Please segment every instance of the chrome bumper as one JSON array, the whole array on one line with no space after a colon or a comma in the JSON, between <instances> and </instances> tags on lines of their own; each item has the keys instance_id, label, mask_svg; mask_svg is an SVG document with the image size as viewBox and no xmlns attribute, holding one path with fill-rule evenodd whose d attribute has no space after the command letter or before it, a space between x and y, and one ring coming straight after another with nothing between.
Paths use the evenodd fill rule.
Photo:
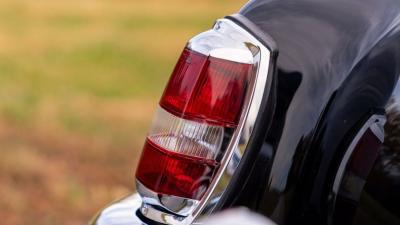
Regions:
<instances>
[{"instance_id":1,"label":"chrome bumper","mask_svg":"<svg viewBox=\"0 0 400 225\"><path fill-rule=\"evenodd\" d=\"M124 198L112 204L100 211L98 215L89 223L92 225L143 225L146 224L137 217L136 212L140 207L142 203L141 198L137 193L135 193Z\"/></svg>"},{"instance_id":2,"label":"chrome bumper","mask_svg":"<svg viewBox=\"0 0 400 225\"><path fill-rule=\"evenodd\" d=\"M142 203L141 198L138 194L132 194L112 204L100 211L98 215L88 224L93 225L147 225L139 218L136 213L140 208ZM260 215L254 213L245 208L238 208L234 209L231 209L215 215L211 216L204 221L193 223L199 225L201 224L206 225L244 225L242 224L251 225L277 225L270 220Z\"/></svg>"}]
</instances>

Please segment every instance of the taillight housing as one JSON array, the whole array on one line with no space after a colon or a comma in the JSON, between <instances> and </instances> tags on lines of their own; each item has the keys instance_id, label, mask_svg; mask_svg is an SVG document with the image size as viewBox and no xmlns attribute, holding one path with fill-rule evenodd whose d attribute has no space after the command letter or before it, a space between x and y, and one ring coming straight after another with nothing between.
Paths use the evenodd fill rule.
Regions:
<instances>
[{"instance_id":1,"label":"taillight housing","mask_svg":"<svg viewBox=\"0 0 400 225\"><path fill-rule=\"evenodd\" d=\"M217 21L213 29L200 34L193 38L184 49L174 69L162 96L150 131L146 139L136 173L137 189L143 200L141 211L143 215L158 222L170 224L188 224L192 222L204 207L212 194L233 155L239 149L239 139L244 146L248 140L248 134L252 129L259 110L266 83L268 72L270 53L260 42L238 25L227 19L222 19Z\"/></svg>"}]
</instances>

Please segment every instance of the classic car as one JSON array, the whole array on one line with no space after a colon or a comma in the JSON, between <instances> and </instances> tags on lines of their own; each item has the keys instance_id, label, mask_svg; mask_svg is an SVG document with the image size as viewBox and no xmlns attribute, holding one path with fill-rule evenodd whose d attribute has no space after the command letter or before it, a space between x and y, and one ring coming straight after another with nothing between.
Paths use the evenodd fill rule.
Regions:
<instances>
[{"instance_id":1,"label":"classic car","mask_svg":"<svg viewBox=\"0 0 400 225\"><path fill-rule=\"evenodd\" d=\"M135 177L137 192L103 209L91 223L100 225L141 224L197 224L217 212L232 208L243 207L269 218L277 224L319 224L360 224L364 225L387 224L400 225L400 48L400 0L255 0L247 3L238 13L217 20L211 29L197 35L188 41L175 67L159 103L152 127L146 139Z\"/></svg>"}]
</instances>

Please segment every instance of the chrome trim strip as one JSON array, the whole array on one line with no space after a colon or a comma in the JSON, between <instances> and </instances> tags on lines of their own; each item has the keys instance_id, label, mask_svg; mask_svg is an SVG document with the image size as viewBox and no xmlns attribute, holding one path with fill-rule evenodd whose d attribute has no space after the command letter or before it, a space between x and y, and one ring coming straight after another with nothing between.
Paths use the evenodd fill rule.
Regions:
<instances>
[{"instance_id":1,"label":"chrome trim strip","mask_svg":"<svg viewBox=\"0 0 400 225\"><path fill-rule=\"evenodd\" d=\"M222 194L229 182L232 176L232 168L227 171L229 162L236 164L232 167L236 168L238 161L233 159L241 149L245 149L248 143L256 121L265 90L270 63L271 52L260 42L243 28L232 21L228 19L218 19L212 30L207 31L196 36L189 41L187 47L203 54L240 63L248 63L254 65L254 76L249 86L250 94L247 95L244 104L244 108L239 123L232 136L215 177L201 200L190 205L189 211L177 209L173 210L160 200L167 197L169 201L180 201L183 199L175 196L168 196L152 193L142 187L145 187L138 182L138 191L142 195L144 203L142 205L141 212L148 218L156 221L176 225L191 224L203 211L212 200L218 198ZM230 179L226 182L220 182L222 177L226 175ZM172 213L170 214L158 209L160 207ZM219 184L222 187L216 189ZM176 216L176 214L184 217ZM241 158L241 156L235 158Z\"/></svg>"},{"instance_id":2,"label":"chrome trim strip","mask_svg":"<svg viewBox=\"0 0 400 225\"><path fill-rule=\"evenodd\" d=\"M346 152L345 153L337 171L332 189L332 191L336 197L337 193L338 194L340 186L341 185L345 170L350 159L354 151L356 146L366 131L366 130L370 128L373 133L383 142L384 134L383 126L386 121L386 120L385 116L381 115L372 115L366 122L363 126L359 131L349 146Z\"/></svg>"},{"instance_id":3,"label":"chrome trim strip","mask_svg":"<svg viewBox=\"0 0 400 225\"><path fill-rule=\"evenodd\" d=\"M384 138L385 134L384 129L384 122L382 123L373 123L370 128L371 130L382 143L384 142Z\"/></svg>"},{"instance_id":4,"label":"chrome trim strip","mask_svg":"<svg viewBox=\"0 0 400 225\"><path fill-rule=\"evenodd\" d=\"M268 75L270 58L270 51L260 42L253 36L244 29L232 21L227 19L221 19L215 24L215 28L220 28L223 22L229 25L242 35L241 37L233 32L228 32L231 38L241 41L248 48L249 48L253 55L253 62L255 69L255 76L252 82L253 91L245 101L246 108L244 109L238 126L227 149L225 156L222 160L220 170L216 177L211 184L205 195L207 197L201 201L199 206L191 216L190 220L193 221L202 211L206 206L208 202L223 174L236 149L245 149L249 141L260 107ZM226 182L224 189L226 188L228 182ZM241 142L239 147L239 141Z\"/></svg>"},{"instance_id":5,"label":"chrome trim strip","mask_svg":"<svg viewBox=\"0 0 400 225\"><path fill-rule=\"evenodd\" d=\"M209 52L209 56L213 57L227 60L242 63L248 64L252 64L253 62L253 56L250 51L246 50L229 48L220 48L212 50Z\"/></svg>"},{"instance_id":6,"label":"chrome trim strip","mask_svg":"<svg viewBox=\"0 0 400 225\"><path fill-rule=\"evenodd\" d=\"M151 218L152 222L153 221L164 224L174 224L178 222L178 221L182 221L186 218L181 216L175 215L165 212L145 203L142 203L141 208L140 206L140 211L144 217Z\"/></svg>"},{"instance_id":7,"label":"chrome trim strip","mask_svg":"<svg viewBox=\"0 0 400 225\"><path fill-rule=\"evenodd\" d=\"M153 191L144 186L141 182L136 179L136 184L137 190L140 194L144 203L149 207L152 205L159 207L161 207L172 214L177 214L182 216L186 216L190 214L194 209L198 205L199 201L191 199L168 195L160 194Z\"/></svg>"}]
</instances>

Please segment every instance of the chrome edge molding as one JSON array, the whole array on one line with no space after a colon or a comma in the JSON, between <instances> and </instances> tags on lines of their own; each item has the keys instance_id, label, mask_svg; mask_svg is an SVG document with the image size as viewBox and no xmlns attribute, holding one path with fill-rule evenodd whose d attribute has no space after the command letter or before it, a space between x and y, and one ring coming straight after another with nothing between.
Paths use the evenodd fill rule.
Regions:
<instances>
[{"instance_id":1,"label":"chrome edge molding","mask_svg":"<svg viewBox=\"0 0 400 225\"><path fill-rule=\"evenodd\" d=\"M138 191L142 198L142 204L139 211L146 217L152 220L160 223L176 225L184 225L193 223L198 216L202 213L209 203L212 203L220 197L230 180L241 158L240 149L245 149L248 143L256 121L264 93L269 70L271 53L270 50L239 25L228 19L218 19L211 30L201 33L190 40L187 45L189 49L214 57L241 63L254 64L254 76L249 86L251 91L247 96L244 103L244 108L238 125L227 148L226 153L221 161L221 165L208 189L200 201L165 195L155 193L149 190L139 182L137 182ZM228 182L220 182L222 176L228 176Z\"/></svg>"},{"instance_id":2,"label":"chrome edge molding","mask_svg":"<svg viewBox=\"0 0 400 225\"><path fill-rule=\"evenodd\" d=\"M336 201L336 197L339 192L340 185L344 176L345 170L354 151L359 141L363 136L368 129L372 129L371 130L377 138L379 138L383 144L384 138L384 125L386 121L386 117L383 115L372 115L365 123L361 128L351 143L346 151L340 164L333 183L332 192L334 196L334 202Z\"/></svg>"}]
</instances>

